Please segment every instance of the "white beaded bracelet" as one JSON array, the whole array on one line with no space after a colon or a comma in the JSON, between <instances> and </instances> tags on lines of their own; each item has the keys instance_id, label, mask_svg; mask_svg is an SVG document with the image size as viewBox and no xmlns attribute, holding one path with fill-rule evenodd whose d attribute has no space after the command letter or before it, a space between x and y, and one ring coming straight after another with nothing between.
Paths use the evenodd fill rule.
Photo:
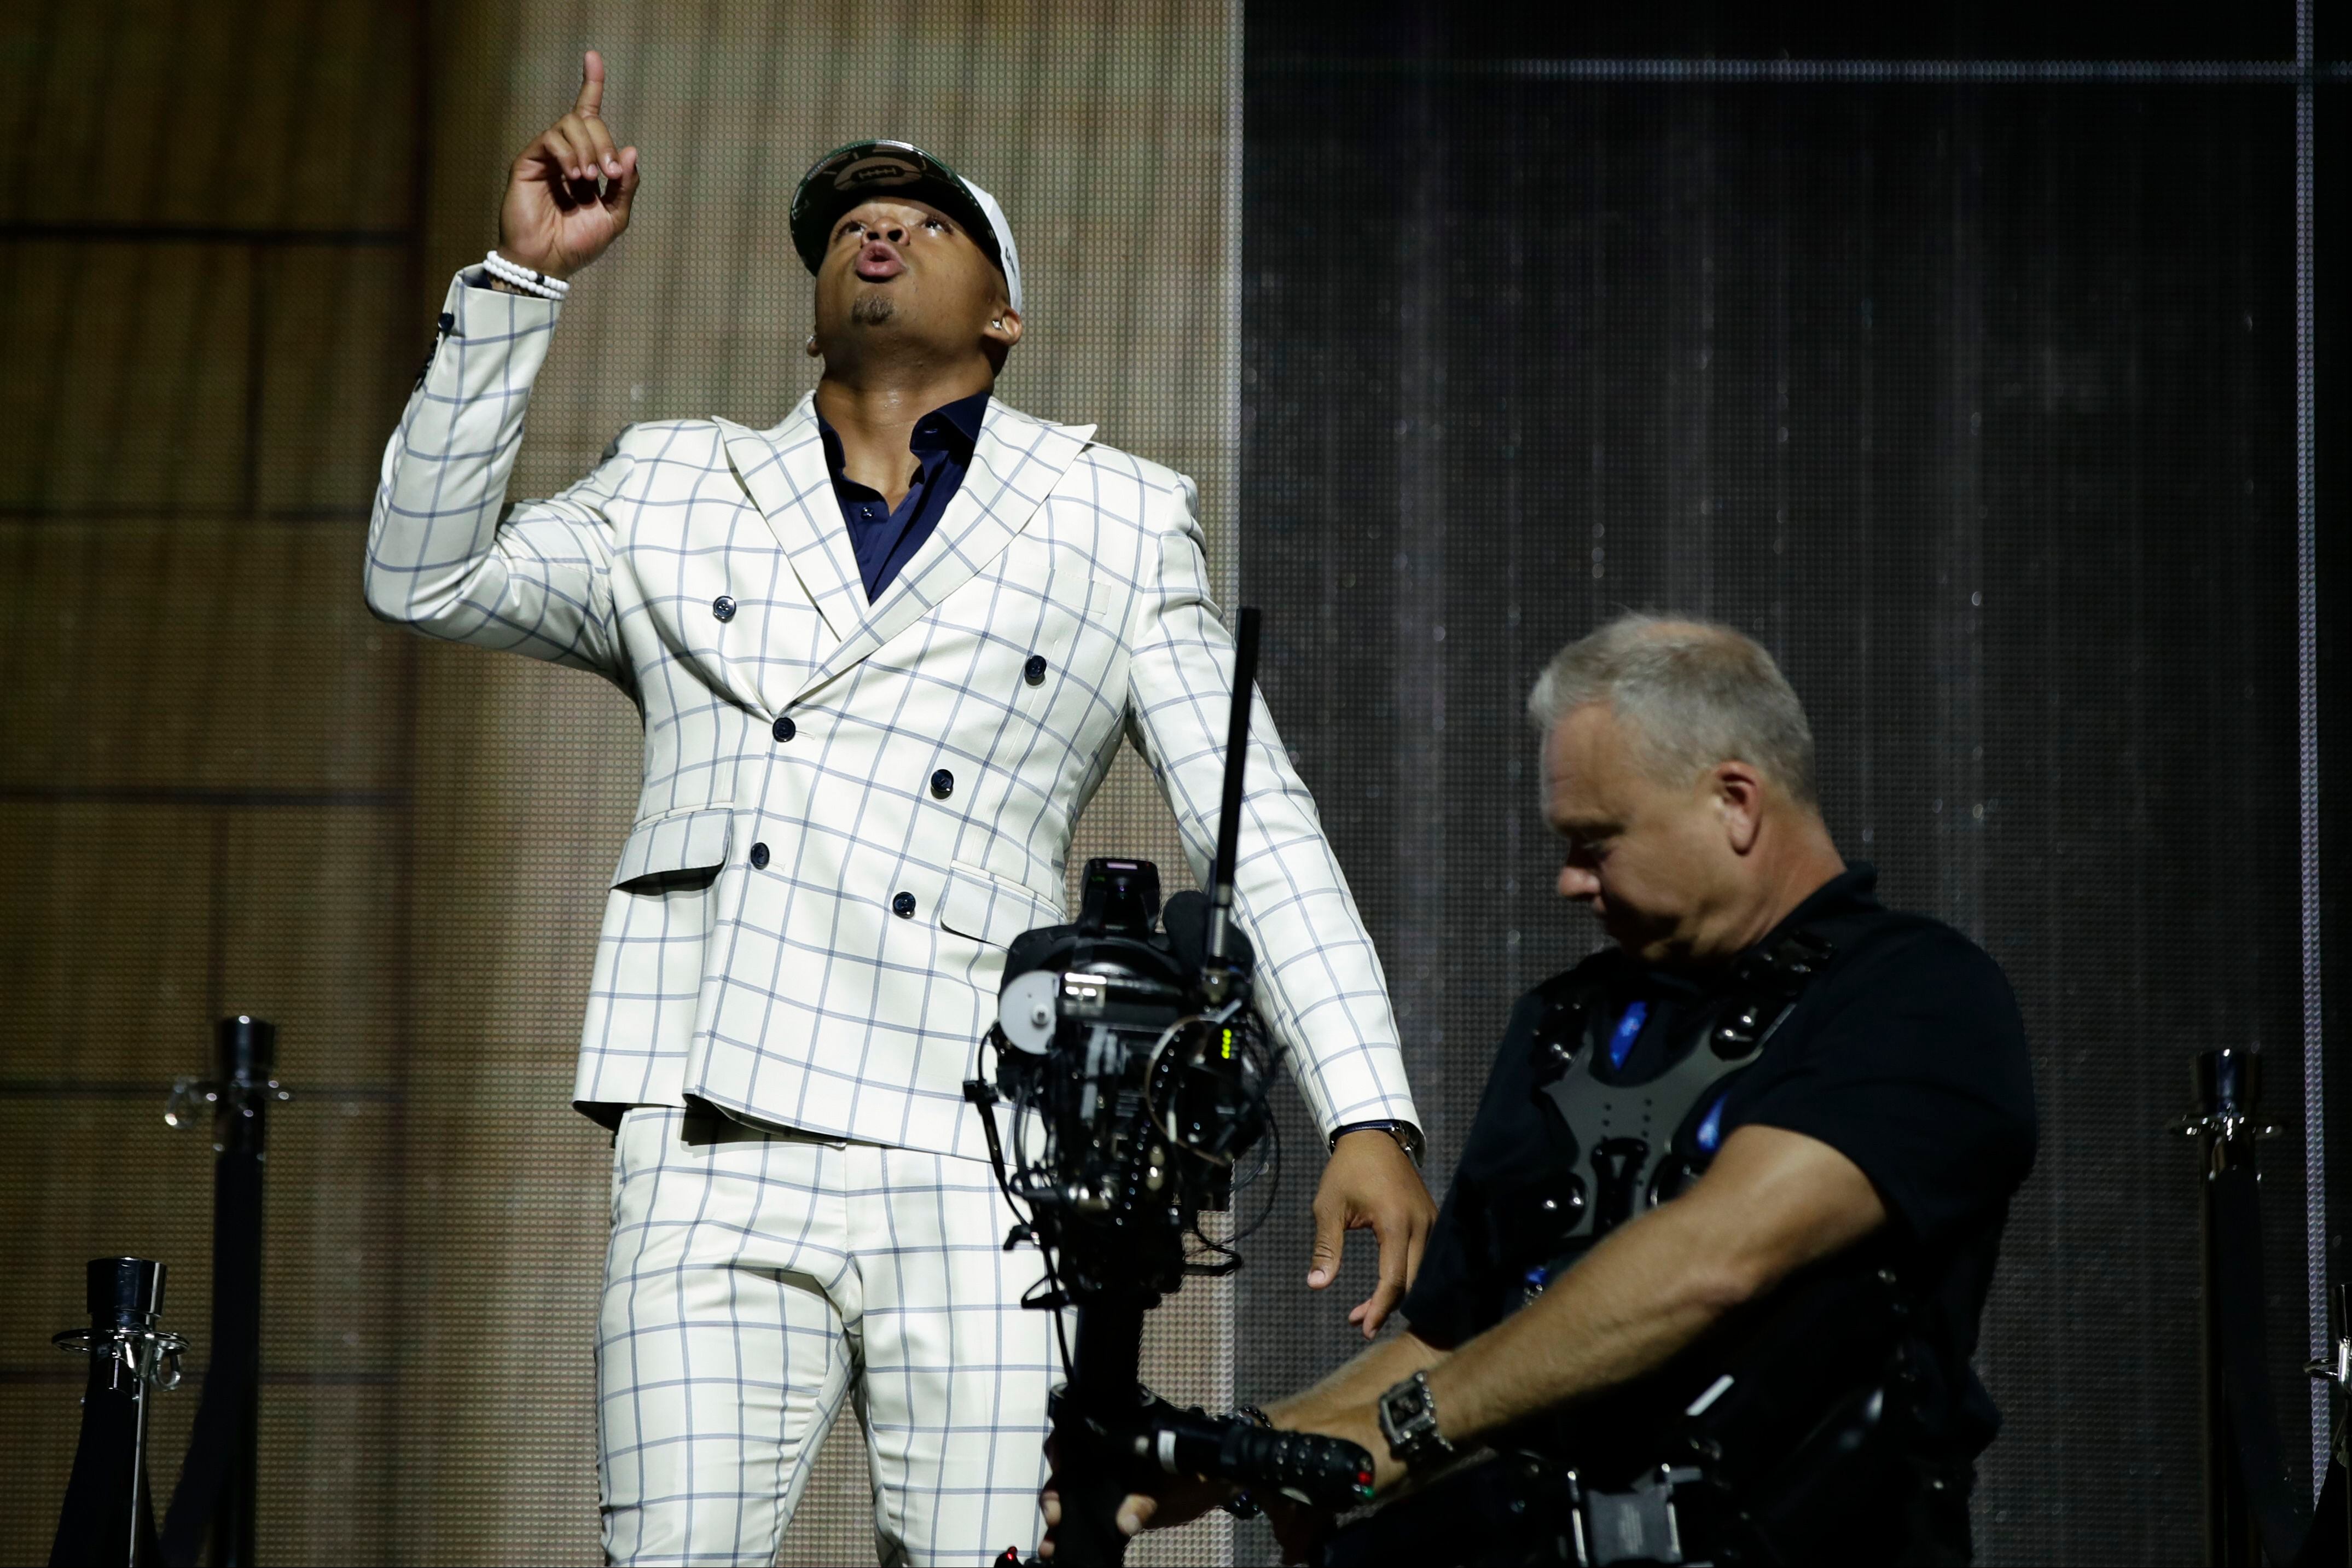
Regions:
<instances>
[{"instance_id":1,"label":"white beaded bracelet","mask_svg":"<svg viewBox=\"0 0 2352 1568\"><path fill-rule=\"evenodd\" d=\"M513 263L493 247L485 257L484 268L492 277L541 299L560 301L568 295L569 283Z\"/></svg>"}]
</instances>

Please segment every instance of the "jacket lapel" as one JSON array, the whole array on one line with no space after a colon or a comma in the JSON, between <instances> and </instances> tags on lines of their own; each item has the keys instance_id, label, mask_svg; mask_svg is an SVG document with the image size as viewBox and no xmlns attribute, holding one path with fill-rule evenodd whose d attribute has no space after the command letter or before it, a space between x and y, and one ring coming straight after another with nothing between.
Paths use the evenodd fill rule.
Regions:
<instances>
[{"instance_id":1,"label":"jacket lapel","mask_svg":"<svg viewBox=\"0 0 2352 1568\"><path fill-rule=\"evenodd\" d=\"M965 479L936 529L877 603L863 605L863 588L836 509L819 535L835 540L835 575L847 583L846 600L865 612L837 647L781 707L789 706L852 668L929 612L995 559L1025 526L1087 445L1096 426L1055 425L1026 416L992 398ZM834 507L811 404L803 404L816 478L814 501ZM820 508L807 503L799 510L816 517ZM839 626L829 610L827 623Z\"/></svg>"},{"instance_id":2,"label":"jacket lapel","mask_svg":"<svg viewBox=\"0 0 2352 1568\"><path fill-rule=\"evenodd\" d=\"M793 572L836 641L848 636L866 617L865 591L831 483L812 394L804 398L781 424L767 431L754 431L728 420L719 419L730 465L780 543Z\"/></svg>"}]
</instances>

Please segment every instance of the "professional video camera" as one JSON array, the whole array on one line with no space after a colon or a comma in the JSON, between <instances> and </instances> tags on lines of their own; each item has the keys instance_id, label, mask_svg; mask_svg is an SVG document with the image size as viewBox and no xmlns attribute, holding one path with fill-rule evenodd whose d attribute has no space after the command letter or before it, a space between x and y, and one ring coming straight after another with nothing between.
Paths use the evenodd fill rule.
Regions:
<instances>
[{"instance_id":1,"label":"professional video camera","mask_svg":"<svg viewBox=\"0 0 2352 1568\"><path fill-rule=\"evenodd\" d=\"M1242 610L1218 842L1208 894L1180 893L1161 910L1157 870L1150 862L1095 859L1086 867L1078 921L1026 932L1011 945L992 1031L995 1082L975 1078L963 1087L985 1121L992 1162L1011 1204L1029 1217L1007 1237L1007 1248L1034 1240L1047 1258L1046 1289L1024 1304L1045 1310L1075 1309L1075 1345L1062 1340L1066 1380L1052 1398L1055 1468L1062 1505L1055 1568L1090 1568L1122 1562L1126 1543L1113 1520L1120 1498L1162 1474L1207 1476L1333 1508L1347 1507L1370 1495L1371 1459L1357 1444L1171 1406L1137 1381L1142 1316L1192 1273L1230 1273L1240 1258L1200 1230L1200 1215L1228 1208L1237 1170L1269 1131L1265 1034L1251 1007L1254 952L1232 921L1234 879L1257 638L1257 612ZM1011 1105L1010 1128L1001 1135L994 1109L1001 1098Z\"/></svg>"}]
</instances>

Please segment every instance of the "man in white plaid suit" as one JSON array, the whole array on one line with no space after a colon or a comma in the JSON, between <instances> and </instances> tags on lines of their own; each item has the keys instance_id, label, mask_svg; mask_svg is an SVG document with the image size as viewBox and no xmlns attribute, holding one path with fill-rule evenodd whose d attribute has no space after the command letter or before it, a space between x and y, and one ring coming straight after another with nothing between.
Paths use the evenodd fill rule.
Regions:
<instances>
[{"instance_id":1,"label":"man in white plaid suit","mask_svg":"<svg viewBox=\"0 0 2352 1568\"><path fill-rule=\"evenodd\" d=\"M1199 875L1215 837L1232 646L1211 602L1190 480L992 400L993 376L1021 332L1018 254L997 204L926 153L892 142L842 148L810 172L791 212L795 242L814 276L818 389L767 431L714 418L631 426L588 477L547 501L504 503L530 394L571 283L625 228L637 184L637 150L616 146L601 116L603 64L592 52L576 105L514 163L497 250L450 286L434 354L387 449L371 530L365 595L375 613L425 632L596 671L634 697L646 723L644 794L613 879L584 1029L574 1101L616 1131L613 1223L598 1352L604 1544L614 1562L771 1563L826 1427L851 1397L870 1436L878 1546L886 1561L975 1563L1034 1540L1053 1352L1050 1315L1018 1306L1042 1271L1034 1249L1002 1250L1013 1216L994 1185L977 1114L962 1098L1013 936L1061 920L1070 829L1127 736L1148 756ZM1434 1212L1409 1155L1419 1136L1380 965L1307 795L1261 707L1255 722L1235 905L1261 952L1261 1005L1333 1150L1318 1194L1310 1286L1330 1282L1347 1227L1376 1230L1382 1282L1350 1315L1369 1336L1402 1292Z\"/></svg>"}]
</instances>

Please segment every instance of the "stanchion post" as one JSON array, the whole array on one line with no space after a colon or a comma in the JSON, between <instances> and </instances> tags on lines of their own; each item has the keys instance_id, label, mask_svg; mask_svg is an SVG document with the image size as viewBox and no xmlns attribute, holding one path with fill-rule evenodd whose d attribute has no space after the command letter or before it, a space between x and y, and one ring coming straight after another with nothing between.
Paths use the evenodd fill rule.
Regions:
<instances>
[{"instance_id":1,"label":"stanchion post","mask_svg":"<svg viewBox=\"0 0 2352 1568\"><path fill-rule=\"evenodd\" d=\"M85 1274L89 1328L60 1331L52 1343L89 1356L79 1440L49 1560L51 1568L145 1568L159 1560L146 1452L149 1390L178 1385L184 1339L158 1329L166 1268L160 1261L130 1258L90 1259Z\"/></svg>"},{"instance_id":2,"label":"stanchion post","mask_svg":"<svg viewBox=\"0 0 2352 1568\"><path fill-rule=\"evenodd\" d=\"M268 1102L279 1091L274 1079L276 1028L265 1020L241 1016L219 1020L216 1037L221 1095L215 1108L215 1211L213 1329L216 1363L231 1355L225 1335L238 1335L233 1364L242 1380L231 1463L212 1519L211 1568L250 1568L254 1562L259 1395L262 1185Z\"/></svg>"},{"instance_id":3,"label":"stanchion post","mask_svg":"<svg viewBox=\"0 0 2352 1568\"><path fill-rule=\"evenodd\" d=\"M276 1031L270 1022L243 1015L220 1020L216 1032L216 1079L177 1084L165 1120L174 1126L191 1126L206 1107L211 1112L215 1159L212 1347L190 1451L162 1532L164 1555L173 1563L194 1564L201 1553L210 1568L251 1568L254 1563L260 1355L260 1303L263 1189L268 1108L291 1097L274 1077Z\"/></svg>"},{"instance_id":4,"label":"stanchion post","mask_svg":"<svg viewBox=\"0 0 2352 1568\"><path fill-rule=\"evenodd\" d=\"M2203 1449L2206 1478L2205 1561L2220 1568L2259 1568L2262 1559L2259 1526L2235 1458L2225 1384L2219 1305L2223 1286L2220 1226L2214 1184L2223 1173L2254 1166L2256 1140L2273 1130L2256 1123L2262 1058L2252 1050L2233 1047L2200 1052L2193 1065L2197 1109L2173 1125L2200 1143L2203 1288L2202 1379Z\"/></svg>"}]
</instances>

